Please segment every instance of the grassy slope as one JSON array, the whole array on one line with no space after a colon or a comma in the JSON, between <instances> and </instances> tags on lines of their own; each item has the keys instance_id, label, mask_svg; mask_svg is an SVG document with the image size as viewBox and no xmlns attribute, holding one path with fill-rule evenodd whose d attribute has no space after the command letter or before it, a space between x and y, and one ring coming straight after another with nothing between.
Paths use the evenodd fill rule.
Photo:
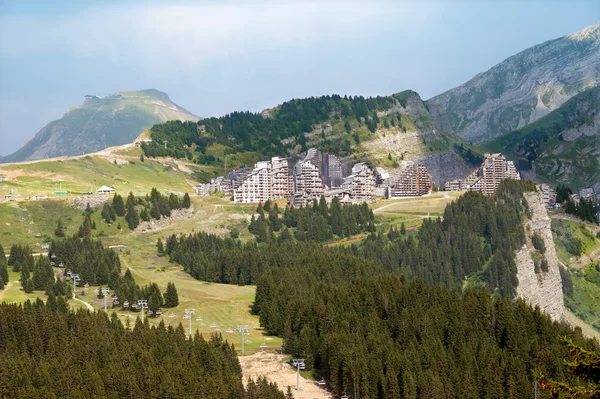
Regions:
<instances>
[{"instance_id":1,"label":"grassy slope","mask_svg":"<svg viewBox=\"0 0 600 399\"><path fill-rule=\"evenodd\" d=\"M596 239L592 231L593 227L581 223L558 219L552 219L552 230L558 258L570 271L573 283L573 295L564 297L566 307L577 317L600 331L600 273L596 266L600 258L600 241ZM577 257L572 248L575 242L581 242L582 254Z\"/></svg>"},{"instance_id":2,"label":"grassy slope","mask_svg":"<svg viewBox=\"0 0 600 399\"><path fill-rule=\"evenodd\" d=\"M255 351L260 344L281 345L281 339L262 336L257 317L250 314L249 308L254 299L255 286L242 287L201 282L193 279L179 267L156 255L155 242L160 237L203 230L225 235L234 226L241 230L241 240L251 238L246 228L248 219L255 210L255 206L234 204L224 198L191 196L195 211L191 218L177 222L161 230L143 233L126 230L124 220L119 220L124 227L120 232L114 223L110 226L101 221L98 210L91 215L98 227L93 233L93 237L102 237L104 245L125 245L125 250L121 256L123 266L131 268L139 285L156 281L164 291L169 280L176 284L180 297L180 305L172 311L178 318L163 317L165 323L176 325L182 321L187 328L189 321L182 318L185 308L195 308L196 314L192 321L193 327L204 333L211 333L213 323L239 347L240 335L226 333L227 329L234 329L239 325L248 325L251 329L249 352ZM44 189L51 190L58 175L64 181L63 188L72 187L87 191L93 182L97 187L108 179L121 191L134 187L137 194L147 192L154 186L164 189L190 191L190 174L179 171L165 171L162 163L151 161L115 165L108 159L96 156L64 161L53 161L5 166L6 173L17 176L18 183L13 180L8 187L18 187L22 195ZM69 234L74 234L83 220L82 211L71 207L71 199L55 199L44 201L24 201L0 204L0 242L7 250L14 242L34 245L34 251L41 249L35 245L52 239L58 216L62 217ZM432 217L442 214L445 204L459 194L453 193L446 197L440 193L427 198L376 202L373 206L380 224L380 230L404 221L408 227L419 225L423 217L429 212ZM11 286L1 293L1 301L22 301L45 295L41 292L24 294L18 281L18 273L11 274ZM93 286L83 299L97 308L103 308L103 301L95 298ZM123 321L138 314L119 311ZM71 300L71 306L78 308L84 305ZM34 236L38 233L42 233L41 239ZM130 154L132 160L138 154ZM199 315L203 321L195 320Z\"/></svg>"},{"instance_id":3,"label":"grassy slope","mask_svg":"<svg viewBox=\"0 0 600 399\"><path fill-rule=\"evenodd\" d=\"M5 165L0 165L0 174L6 174L12 179L8 182L0 183L0 193L3 197L12 189L18 189L19 199L33 195L47 195L54 196L54 192L60 189L68 191L75 195L79 195L83 192L94 191L99 187L103 185L111 186L123 194L132 191L136 194L146 194L153 187L163 190L190 192L195 182L192 171L214 177L222 173L221 169L211 167L189 164L179 167L179 163L147 159L141 163L138 155L125 158L119 156L111 157L89 156L65 160L54 160ZM118 164L114 164L114 159L118 159Z\"/></svg>"}]
</instances>

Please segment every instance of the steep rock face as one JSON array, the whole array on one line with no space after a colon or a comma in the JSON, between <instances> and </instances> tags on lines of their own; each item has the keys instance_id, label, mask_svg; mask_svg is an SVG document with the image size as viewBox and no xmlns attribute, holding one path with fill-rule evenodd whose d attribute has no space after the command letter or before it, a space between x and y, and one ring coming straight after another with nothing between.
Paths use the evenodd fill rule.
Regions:
<instances>
[{"instance_id":1,"label":"steep rock face","mask_svg":"<svg viewBox=\"0 0 600 399\"><path fill-rule=\"evenodd\" d=\"M483 142L528 124L547 114L578 93L597 84L600 79L600 23L572 34L534 46L509 58L485 72L477 75L466 83L430 99L427 103L434 120L439 127L450 125L455 133L466 139L475 143Z\"/></svg>"},{"instance_id":2,"label":"steep rock face","mask_svg":"<svg viewBox=\"0 0 600 399\"><path fill-rule=\"evenodd\" d=\"M398 128L379 129L365 141L361 143L360 147L362 159L379 166L389 155L396 159L400 157L405 161L421 162L426 165L436 184L441 187L446 181L463 177L471 171L472 167L465 162L455 151L452 145L459 144L461 140L455 135L437 127L434 122L433 116L417 92L407 91L402 93L402 105L398 105L378 114L379 117L397 114L409 117L412 122L412 127L405 132ZM431 142L440 144L443 149L432 150ZM398 171L391 169L392 174Z\"/></svg>"},{"instance_id":3,"label":"steep rock face","mask_svg":"<svg viewBox=\"0 0 600 399\"><path fill-rule=\"evenodd\" d=\"M72 108L60 119L49 123L44 127L28 142L16 152L0 159L0 163L42 159L47 157L79 155L101 150L107 147L131 143L144 129L169 120L198 120L197 117L172 102L167 94L153 89L136 91L126 91L113 94L103 98L95 96L86 96L86 100L79 106Z\"/></svg>"},{"instance_id":4,"label":"steep rock face","mask_svg":"<svg viewBox=\"0 0 600 399\"><path fill-rule=\"evenodd\" d=\"M564 312L564 306L561 276L551 231L550 220L544 205L542 192L524 193L529 209L530 218L525 222L525 231L528 242L516 254L517 276L519 283L517 289L517 297L522 298L533 306L539 306L541 310L548 314L555 320L562 320ZM531 236L537 232L542 238L545 245L544 257L548 263L548 271L535 273L534 261L532 257L533 247Z\"/></svg>"}]
</instances>

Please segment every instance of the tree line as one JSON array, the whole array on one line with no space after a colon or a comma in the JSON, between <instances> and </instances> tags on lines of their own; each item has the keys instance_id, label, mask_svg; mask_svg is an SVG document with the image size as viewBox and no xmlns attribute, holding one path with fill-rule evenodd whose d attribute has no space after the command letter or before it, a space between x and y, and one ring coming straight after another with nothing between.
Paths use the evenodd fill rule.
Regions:
<instances>
[{"instance_id":1,"label":"tree line","mask_svg":"<svg viewBox=\"0 0 600 399\"><path fill-rule=\"evenodd\" d=\"M143 197L135 197L131 191L125 202L122 196L115 194L111 202L105 202L101 212L101 216L105 223L109 224L116 221L117 216L124 217L129 228L133 231L140 223L140 221L149 221L152 219L159 220L163 217L169 217L172 210L187 208L191 207L191 200L187 192L181 198L172 193L168 196L160 194L156 188L152 188L150 195Z\"/></svg>"},{"instance_id":2,"label":"tree line","mask_svg":"<svg viewBox=\"0 0 600 399\"><path fill-rule=\"evenodd\" d=\"M92 398L108 397L151 398L197 397L221 399L279 399L290 398L264 379L253 381L244 389L241 370L234 347L217 334L206 338L199 334L187 340L181 323L176 329L161 322L157 327L137 320L131 329L124 327L114 312L111 317L103 312L90 313L84 310L65 312L58 310L38 299L34 304L28 301L24 305L0 304L0 361L3 365L3 371L0 375L0 394L6 397L23 398L51 397Z\"/></svg>"},{"instance_id":3,"label":"tree line","mask_svg":"<svg viewBox=\"0 0 600 399\"><path fill-rule=\"evenodd\" d=\"M461 290L467 280L473 285L485 285L490 292L513 298L517 283L514 251L523 245L525 240L521 219L528 213L522 192L535 189L534 183L527 181L505 181L500 185L496 195L488 197L476 192L467 193L446 207L443 219L431 220L425 219L416 236L401 234L392 229L389 234L372 233L362 242L343 249L346 259L350 257L367 260L392 273L405 275L408 280L419 279L428 284L441 284ZM304 240L318 242L330 236L332 230L344 231L343 227L353 213L361 214L364 221L363 226L372 226L373 216L366 204L346 208L348 213L345 218L332 217L337 213L334 203L328 210L323 200L318 204L299 210L287 208L283 218L283 224L293 226L294 219L298 223L304 215L320 218L323 222L299 239L297 223L295 237L282 231L277 239L266 240L269 245L243 244L230 238L223 238L202 232L180 237L171 234L164 247L161 239L157 244L160 252L169 255L171 260L180 264L195 278L208 281L236 284L255 284L262 272L270 268L281 267L283 258L288 262L321 262L314 256L321 256L326 259L337 256L342 252L337 248L320 248L316 246L302 244ZM268 213L275 213L272 206ZM264 213L264 205L258 210ZM253 223L258 224L262 216ZM310 254L310 261L304 258Z\"/></svg>"},{"instance_id":4,"label":"tree line","mask_svg":"<svg viewBox=\"0 0 600 399\"><path fill-rule=\"evenodd\" d=\"M279 239L284 241L291 240L292 234L288 229L294 229L293 235L297 241L309 241L324 242L337 237L348 237L358 233L375 231L374 215L366 203L358 204L341 204L338 198L334 197L329 207L323 195L319 201L313 200L312 205L298 208L287 206L282 216L277 204L267 200L265 204L259 203L257 209L258 219L253 214L248 228L251 233L255 235L257 242L266 242L275 239L275 233L280 232Z\"/></svg>"},{"instance_id":5,"label":"tree line","mask_svg":"<svg viewBox=\"0 0 600 399\"><path fill-rule=\"evenodd\" d=\"M141 144L146 157L169 156L188 159L201 163L209 163L215 160L206 150L213 144L225 145L232 153L239 151L257 151L266 156L285 153L287 149L299 144L306 150L306 139L304 134L313 130L314 125L325 122L331 118L355 119L360 123L366 123L372 132L379 121L376 111L384 111L398 104L399 100L393 97L373 97L328 95L287 101L264 117L261 113L243 112L234 112L218 118L204 118L196 122L170 121L152 126L150 132L153 142ZM294 136L296 142L285 144L281 141ZM165 140L169 142L166 149L163 144Z\"/></svg>"}]
</instances>

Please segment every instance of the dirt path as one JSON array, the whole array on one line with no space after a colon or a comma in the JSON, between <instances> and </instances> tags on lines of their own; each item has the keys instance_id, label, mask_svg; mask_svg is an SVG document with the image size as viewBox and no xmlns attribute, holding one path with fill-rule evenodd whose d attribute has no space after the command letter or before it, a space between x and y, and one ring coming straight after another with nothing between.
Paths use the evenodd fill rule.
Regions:
<instances>
[{"instance_id":1,"label":"dirt path","mask_svg":"<svg viewBox=\"0 0 600 399\"><path fill-rule=\"evenodd\" d=\"M271 382L275 382L281 390L285 392L288 386L292 387L294 398L299 399L318 399L331 398L324 389L321 388L312 381L300 377L300 391L296 391L297 373L291 366L284 362L284 356L275 354L260 352L250 356L240 356L239 360L242 368L244 384L249 377L255 379L265 376Z\"/></svg>"},{"instance_id":2,"label":"dirt path","mask_svg":"<svg viewBox=\"0 0 600 399\"><path fill-rule=\"evenodd\" d=\"M75 295L73 292L73 298L74 300L79 302L85 305L89 311L94 312L94 308L88 303L75 297Z\"/></svg>"}]
</instances>

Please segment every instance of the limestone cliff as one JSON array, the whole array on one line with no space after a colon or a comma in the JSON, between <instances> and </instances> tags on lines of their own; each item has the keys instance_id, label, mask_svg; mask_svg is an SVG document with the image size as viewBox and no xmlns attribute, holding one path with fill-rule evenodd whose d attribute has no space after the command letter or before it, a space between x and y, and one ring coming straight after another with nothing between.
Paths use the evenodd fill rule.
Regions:
<instances>
[{"instance_id":1,"label":"limestone cliff","mask_svg":"<svg viewBox=\"0 0 600 399\"><path fill-rule=\"evenodd\" d=\"M578 93L597 84L600 80L600 22L575 33L531 47L509 58L461 85L427 101L427 105L438 128L450 125L454 132L473 143L481 143L526 125L546 115L559 107L569 99Z\"/></svg>"},{"instance_id":2,"label":"limestone cliff","mask_svg":"<svg viewBox=\"0 0 600 399\"><path fill-rule=\"evenodd\" d=\"M558 261L551 231L551 222L544 205L542 192L532 192L524 194L528 207L528 218L525 224L525 233L527 242L516 254L517 276L519 283L517 289L517 296L522 298L533 306L538 306L555 320L562 320L564 312L564 307L562 285ZM545 250L542 255L534 247L532 239L535 232L543 239ZM540 261L539 256L547 261L547 272L535 265Z\"/></svg>"}]
</instances>

